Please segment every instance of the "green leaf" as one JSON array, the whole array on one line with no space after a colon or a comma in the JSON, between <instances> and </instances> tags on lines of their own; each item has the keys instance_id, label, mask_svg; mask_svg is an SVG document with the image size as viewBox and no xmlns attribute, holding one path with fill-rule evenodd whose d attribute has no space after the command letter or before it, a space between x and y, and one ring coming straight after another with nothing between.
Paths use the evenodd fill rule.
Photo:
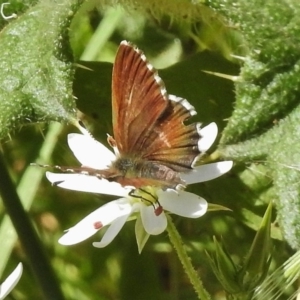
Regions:
<instances>
[{"instance_id":1,"label":"green leaf","mask_svg":"<svg viewBox=\"0 0 300 300\"><path fill-rule=\"evenodd\" d=\"M278 220L285 237L294 249L300 249L300 225L299 221L300 205L300 184L299 159L300 135L299 131L300 111L299 101L300 89L300 55L298 48L300 41L300 3L296 1L288 2L271 0L265 1L263 7L260 0L251 1L239 0L238 2L218 0L206 3L238 25L248 45L249 51L243 62L239 79L236 83L236 100L235 109L223 133L220 149L221 156L230 159L247 162L257 160L266 165L267 171L263 174L274 182L273 192L269 194L268 201L275 200L278 213ZM233 2L238 4L232 9ZM257 22L258 18L264 22Z\"/></svg>"},{"instance_id":2,"label":"green leaf","mask_svg":"<svg viewBox=\"0 0 300 300\"><path fill-rule=\"evenodd\" d=\"M140 214L139 214L135 223L135 231L136 239L138 247L138 252L141 254L144 247L150 236L145 230L143 225L142 222Z\"/></svg>"},{"instance_id":3,"label":"green leaf","mask_svg":"<svg viewBox=\"0 0 300 300\"><path fill-rule=\"evenodd\" d=\"M215 237L214 240L215 254L210 256L207 252L208 259L210 264L216 276L226 291L231 294L235 294L241 292L241 288L238 283L237 278L237 269L235 265L227 251L224 244L219 244Z\"/></svg>"},{"instance_id":4,"label":"green leaf","mask_svg":"<svg viewBox=\"0 0 300 300\"><path fill-rule=\"evenodd\" d=\"M278 220L283 230L284 236L292 247L296 249L300 248L300 226L299 222L300 204L300 172L299 167L300 155L298 150L300 146L300 133L299 129L300 119L300 106L298 106L277 124L265 133L257 137L235 145L229 145L221 149L221 156L232 159L246 161L258 159L263 160L268 170L268 176L273 179L274 189L272 194L269 200L275 199L278 214Z\"/></svg>"},{"instance_id":5,"label":"green leaf","mask_svg":"<svg viewBox=\"0 0 300 300\"><path fill-rule=\"evenodd\" d=\"M249 291L255 288L264 280L269 268L270 263L271 251L271 238L270 234L271 228L272 206L272 202L270 202L268 207L266 211L259 229L257 232L250 249L244 262L243 267L238 277L245 287L249 286Z\"/></svg>"},{"instance_id":6,"label":"green leaf","mask_svg":"<svg viewBox=\"0 0 300 300\"><path fill-rule=\"evenodd\" d=\"M73 67L68 40L68 26L81 1L67 0L62 2L50 1L43 1L34 6L5 27L0 36L0 67L2 71L0 75L0 139L18 126L31 122L52 121L71 121L75 114L75 103L73 99L72 90Z\"/></svg>"},{"instance_id":7,"label":"green leaf","mask_svg":"<svg viewBox=\"0 0 300 300\"><path fill-rule=\"evenodd\" d=\"M235 1L216 0L208 3L214 8L236 24L239 24L239 29L243 34L249 50L248 54L244 59L240 75L240 79L236 84L236 103L235 110L227 125L222 138L222 144L228 144L243 140L253 133L262 133L266 127L271 127L274 120L281 117L297 105L300 88L300 56L297 45L300 41L300 22L299 17L300 5L297 1L290 5L283 1L267 0L262 7L260 0L251 1L239 0L237 6ZM264 22L257 22L258 18Z\"/></svg>"}]
</instances>

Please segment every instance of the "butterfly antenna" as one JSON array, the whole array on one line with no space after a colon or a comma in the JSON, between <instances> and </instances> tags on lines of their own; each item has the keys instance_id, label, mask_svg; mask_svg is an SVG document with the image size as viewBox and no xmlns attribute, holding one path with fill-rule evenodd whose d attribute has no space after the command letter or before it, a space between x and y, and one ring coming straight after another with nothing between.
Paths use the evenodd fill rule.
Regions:
<instances>
[{"instance_id":1,"label":"butterfly antenna","mask_svg":"<svg viewBox=\"0 0 300 300\"><path fill-rule=\"evenodd\" d=\"M139 190L145 193L151 197L156 201L154 202L150 201L149 199L145 198L140 195L138 195L134 194L135 190L131 190L129 193L129 196L140 199L141 200L148 202L153 208L156 216L158 216L162 213L163 209L161 205L158 200L158 198L154 196L154 195L147 191L141 188ZM158 207L155 206L155 204L158 204Z\"/></svg>"},{"instance_id":2,"label":"butterfly antenna","mask_svg":"<svg viewBox=\"0 0 300 300\"><path fill-rule=\"evenodd\" d=\"M67 172L76 173L76 172L75 168L68 167L56 165L51 165L35 163L31 163L30 166L37 166L42 168L46 168L57 169L63 172Z\"/></svg>"},{"instance_id":3,"label":"butterfly antenna","mask_svg":"<svg viewBox=\"0 0 300 300\"><path fill-rule=\"evenodd\" d=\"M159 204L158 199L158 198L154 196L154 195L147 191L141 188L138 190L140 190L145 193L151 197L156 201L154 202L158 202Z\"/></svg>"},{"instance_id":4,"label":"butterfly antenna","mask_svg":"<svg viewBox=\"0 0 300 300\"><path fill-rule=\"evenodd\" d=\"M147 202L152 205L155 210L155 207L152 201L149 200L139 195L134 194L134 192L137 190L132 190L129 192L129 196L131 196L131 197L139 199Z\"/></svg>"}]
</instances>

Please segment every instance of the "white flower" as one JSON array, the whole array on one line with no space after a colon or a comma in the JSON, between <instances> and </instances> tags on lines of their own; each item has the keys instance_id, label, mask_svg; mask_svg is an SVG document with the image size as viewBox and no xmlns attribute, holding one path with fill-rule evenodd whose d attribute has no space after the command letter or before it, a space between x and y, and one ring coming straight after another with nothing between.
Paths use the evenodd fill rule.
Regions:
<instances>
[{"instance_id":1,"label":"white flower","mask_svg":"<svg viewBox=\"0 0 300 300\"><path fill-rule=\"evenodd\" d=\"M197 218L205 214L207 210L207 202L202 198L194 194L182 191L177 192L172 190L163 191L159 190L156 191L152 188L148 188L145 192L138 190L136 196L142 198L137 198L129 196L116 200L110 202L102 206L83 219L76 225L67 231L67 233L58 241L64 245L70 245L78 243L94 235L97 231L105 226L110 225L103 236L101 241L93 243L94 246L101 248L109 244L115 237L129 218L132 217L139 219L136 223L136 232L144 229L148 235L157 235L161 233L166 229L167 225L166 211L182 216L192 218ZM140 221L143 226L139 228ZM147 193L151 193L151 196Z\"/></svg>"},{"instance_id":2,"label":"white flower","mask_svg":"<svg viewBox=\"0 0 300 300\"><path fill-rule=\"evenodd\" d=\"M17 267L15 269L0 286L0 300L4 299L11 291L15 286L18 282L21 277L23 270L23 268L22 263L19 263Z\"/></svg>"},{"instance_id":3,"label":"white flower","mask_svg":"<svg viewBox=\"0 0 300 300\"><path fill-rule=\"evenodd\" d=\"M109 244L119 232L128 219L136 218L136 234L140 252L150 235L156 235L161 233L167 228L167 218L165 212L167 212L190 218L197 218L206 213L208 204L206 200L194 194L183 191L177 191L170 189L164 190L152 187L146 187L142 189L134 189L134 187L122 187L119 183L110 181L93 176L81 174L63 174L48 172L46 174L49 181L60 187L73 190L121 196L122 198L112 201L102 206L86 217L76 225L68 230L65 234L59 241L61 244L69 245L78 243L88 238L104 227L108 227L100 242L93 243L94 246L102 248ZM68 134L68 142L70 147L76 157L83 166L95 169L106 169L116 158L115 154L100 143L92 138L89 134ZM229 171L232 166L232 161L224 161L215 163L194 167L192 171L180 175L187 185L198 182L202 182L214 179ZM215 123L212 123L201 130L201 134L200 147L202 151L206 151L214 141L217 134L217 128Z\"/></svg>"}]
</instances>

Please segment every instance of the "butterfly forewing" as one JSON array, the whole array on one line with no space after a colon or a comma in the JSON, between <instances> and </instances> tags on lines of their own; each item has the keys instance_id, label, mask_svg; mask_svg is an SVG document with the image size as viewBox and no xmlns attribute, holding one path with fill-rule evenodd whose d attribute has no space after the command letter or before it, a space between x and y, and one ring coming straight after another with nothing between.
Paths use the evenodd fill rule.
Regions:
<instances>
[{"instance_id":1,"label":"butterfly forewing","mask_svg":"<svg viewBox=\"0 0 300 300\"><path fill-rule=\"evenodd\" d=\"M150 168L149 173L151 178L155 180L154 169L158 168L158 173L167 174L165 166L176 172L187 171L191 169L196 158L200 153L199 147L200 131L200 124L193 124L185 125L184 121L196 114L195 110L185 99L174 96L168 96L162 80L160 78L155 70L146 59L145 55L135 47L126 42L122 42L118 50L113 71L112 93L113 105L113 127L116 144L121 156L133 157L144 161L143 169L142 173L147 175L145 169ZM158 175L160 181L164 180L161 175ZM149 163L153 163L153 167Z\"/></svg>"},{"instance_id":2,"label":"butterfly forewing","mask_svg":"<svg viewBox=\"0 0 300 300\"><path fill-rule=\"evenodd\" d=\"M113 125L114 138L120 154L139 155L141 147L138 141L148 136L156 122L163 113L168 105L167 95L163 83L159 82L160 78L157 76L156 72L147 62L145 57L142 52L127 42L122 42L118 50L113 68L112 89Z\"/></svg>"}]
</instances>

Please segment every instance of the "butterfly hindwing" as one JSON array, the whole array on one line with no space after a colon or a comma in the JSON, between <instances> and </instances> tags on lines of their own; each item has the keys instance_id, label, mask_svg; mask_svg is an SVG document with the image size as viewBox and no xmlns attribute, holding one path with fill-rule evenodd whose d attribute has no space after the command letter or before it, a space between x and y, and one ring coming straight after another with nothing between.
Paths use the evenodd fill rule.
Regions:
<instances>
[{"instance_id":1,"label":"butterfly hindwing","mask_svg":"<svg viewBox=\"0 0 300 300\"><path fill-rule=\"evenodd\" d=\"M192 116L196 114L194 108L190 105L186 99L185 99L171 95L169 97L169 108L162 117L156 124L152 131L152 135L148 139L148 144L144 145L147 150L143 155L144 159L151 161L159 162L177 171L187 171L191 169L197 157L200 153L199 145L199 141L201 137L200 130L200 124L196 123L185 125L182 123Z\"/></svg>"}]
</instances>

